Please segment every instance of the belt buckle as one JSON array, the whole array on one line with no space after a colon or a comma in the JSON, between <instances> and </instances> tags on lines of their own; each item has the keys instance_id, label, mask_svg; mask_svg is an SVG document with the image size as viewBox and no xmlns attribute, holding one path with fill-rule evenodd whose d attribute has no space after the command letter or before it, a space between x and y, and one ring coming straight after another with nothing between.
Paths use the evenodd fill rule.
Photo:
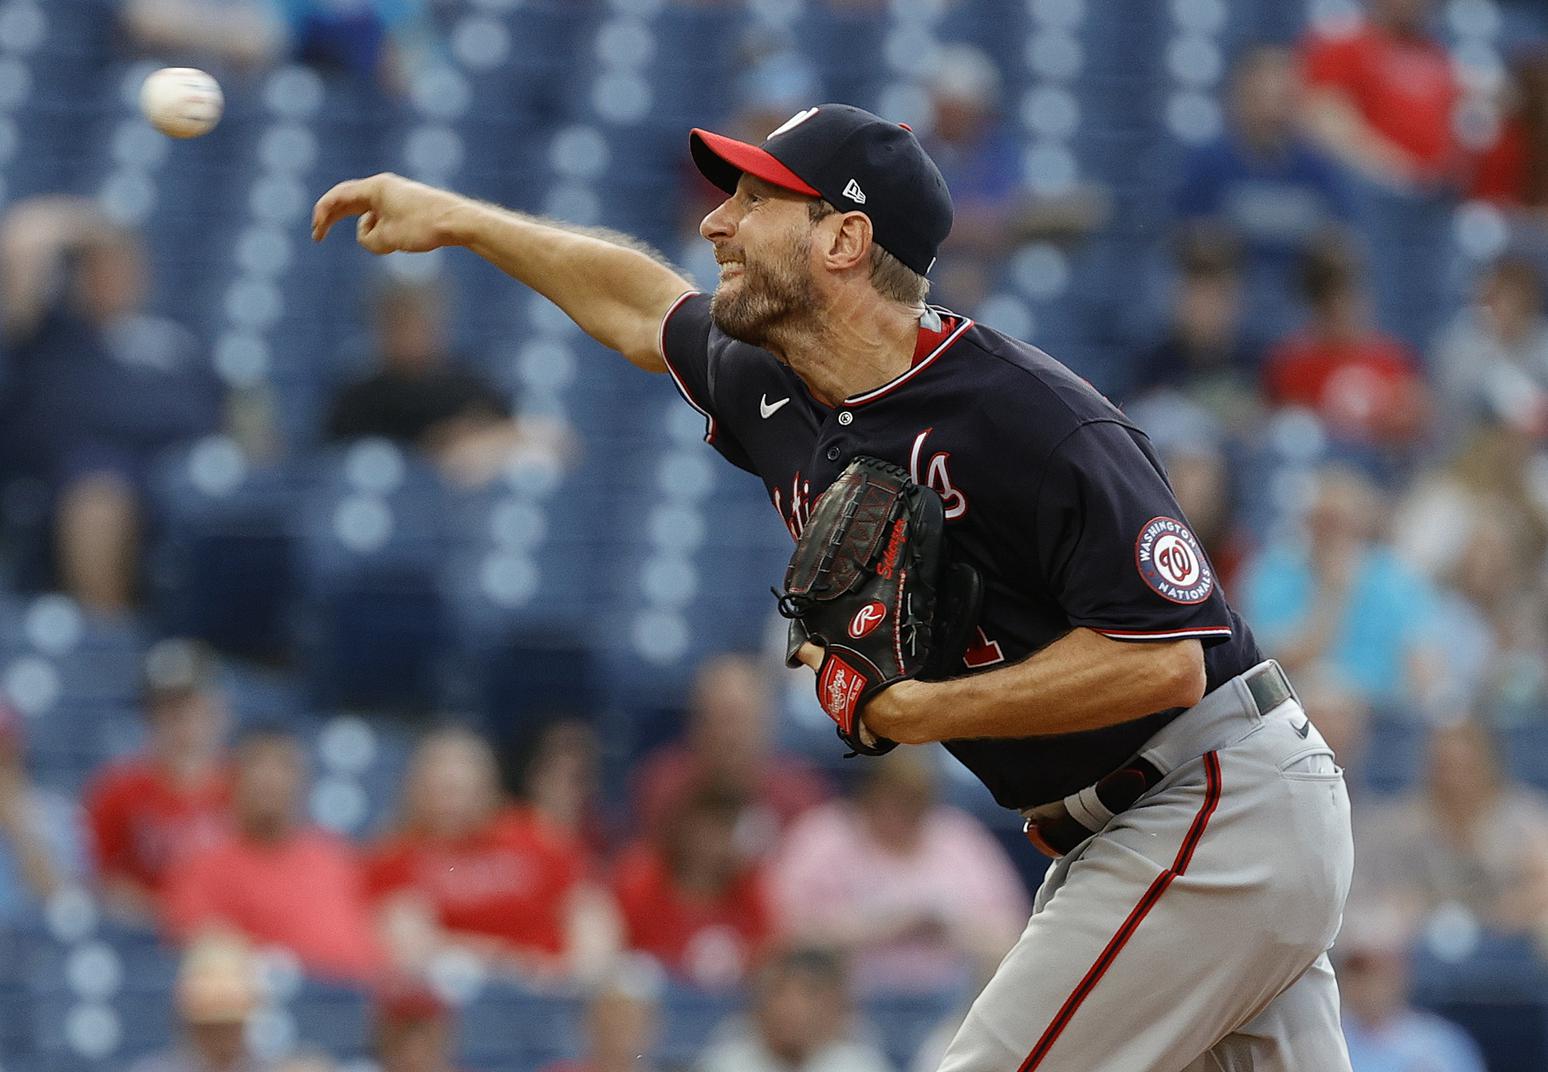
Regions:
<instances>
[{"instance_id":1,"label":"belt buckle","mask_svg":"<svg viewBox=\"0 0 1548 1072\"><path fill-rule=\"evenodd\" d=\"M1067 809L1061 801L1047 806L1044 814L1026 817L1023 826L1024 837L1041 853L1053 859L1061 858L1095 833L1084 826Z\"/></svg>"},{"instance_id":2,"label":"belt buckle","mask_svg":"<svg viewBox=\"0 0 1548 1072\"><path fill-rule=\"evenodd\" d=\"M1083 841L1099 832L1078 818L1068 801L1084 796L1086 789L1072 796L1040 806L1024 816L1023 832L1028 841L1042 853L1057 860ZM1160 773L1144 759L1138 760L1105 776L1093 786L1098 804L1109 812L1109 819L1131 808L1143 794L1160 779Z\"/></svg>"},{"instance_id":3,"label":"belt buckle","mask_svg":"<svg viewBox=\"0 0 1548 1072\"><path fill-rule=\"evenodd\" d=\"M1053 859L1061 858L1065 854L1057 850L1043 837L1038 820L1028 817L1024 819L1023 834L1031 845L1039 852Z\"/></svg>"}]
</instances>

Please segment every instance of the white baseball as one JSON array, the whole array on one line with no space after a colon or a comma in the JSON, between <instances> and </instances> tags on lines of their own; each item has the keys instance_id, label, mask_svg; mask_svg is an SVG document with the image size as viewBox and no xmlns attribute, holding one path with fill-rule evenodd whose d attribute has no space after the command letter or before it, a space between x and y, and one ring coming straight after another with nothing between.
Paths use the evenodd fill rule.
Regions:
<instances>
[{"instance_id":1,"label":"white baseball","mask_svg":"<svg viewBox=\"0 0 1548 1072\"><path fill-rule=\"evenodd\" d=\"M157 70L147 77L140 91L140 106L144 115L156 129L169 136L177 138L191 138L205 134L217 124L223 112L223 94L217 81L204 71L192 68L169 67Z\"/></svg>"}]
</instances>

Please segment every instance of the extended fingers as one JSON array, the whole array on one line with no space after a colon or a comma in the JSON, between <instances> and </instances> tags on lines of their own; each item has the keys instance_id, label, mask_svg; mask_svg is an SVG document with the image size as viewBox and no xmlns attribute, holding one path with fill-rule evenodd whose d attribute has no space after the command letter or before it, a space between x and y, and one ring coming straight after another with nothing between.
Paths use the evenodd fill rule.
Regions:
<instances>
[{"instance_id":1,"label":"extended fingers","mask_svg":"<svg viewBox=\"0 0 1548 1072\"><path fill-rule=\"evenodd\" d=\"M341 181L324 194L315 204L312 222L312 236L315 241L322 241L334 224L347 216L363 213L371 208L374 191L373 179Z\"/></svg>"},{"instance_id":2,"label":"extended fingers","mask_svg":"<svg viewBox=\"0 0 1548 1072\"><path fill-rule=\"evenodd\" d=\"M815 671L820 669L824 656L824 648L807 640L798 648L797 657L802 664Z\"/></svg>"}]
</instances>

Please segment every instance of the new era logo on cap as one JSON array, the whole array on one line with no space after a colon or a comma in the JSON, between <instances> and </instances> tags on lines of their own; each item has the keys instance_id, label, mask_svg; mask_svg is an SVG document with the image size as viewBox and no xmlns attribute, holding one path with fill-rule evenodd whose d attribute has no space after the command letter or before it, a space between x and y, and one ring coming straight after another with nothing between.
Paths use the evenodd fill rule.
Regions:
<instances>
[{"instance_id":1,"label":"new era logo on cap","mask_svg":"<svg viewBox=\"0 0 1548 1072\"><path fill-rule=\"evenodd\" d=\"M917 273L927 273L952 224L952 202L943 177L908 127L846 104L824 104L798 112L769 135L762 145L753 145L700 129L694 129L689 142L694 162L711 183L733 195L744 172L803 196L821 198L841 211L862 211L871 221L874 241Z\"/></svg>"}]
</instances>

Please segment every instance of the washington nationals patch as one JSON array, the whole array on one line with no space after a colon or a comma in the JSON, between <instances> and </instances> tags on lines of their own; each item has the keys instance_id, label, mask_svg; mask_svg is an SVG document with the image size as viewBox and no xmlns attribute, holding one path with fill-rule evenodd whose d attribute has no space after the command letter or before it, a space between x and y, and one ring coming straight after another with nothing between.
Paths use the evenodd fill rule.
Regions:
<instances>
[{"instance_id":1,"label":"washington nationals patch","mask_svg":"<svg viewBox=\"0 0 1548 1072\"><path fill-rule=\"evenodd\" d=\"M1200 543L1188 527L1178 520L1168 517L1155 517L1143 526L1136 542L1136 563L1141 576L1147 585L1164 598L1180 604L1195 604L1207 600L1214 588L1214 575Z\"/></svg>"}]
</instances>

